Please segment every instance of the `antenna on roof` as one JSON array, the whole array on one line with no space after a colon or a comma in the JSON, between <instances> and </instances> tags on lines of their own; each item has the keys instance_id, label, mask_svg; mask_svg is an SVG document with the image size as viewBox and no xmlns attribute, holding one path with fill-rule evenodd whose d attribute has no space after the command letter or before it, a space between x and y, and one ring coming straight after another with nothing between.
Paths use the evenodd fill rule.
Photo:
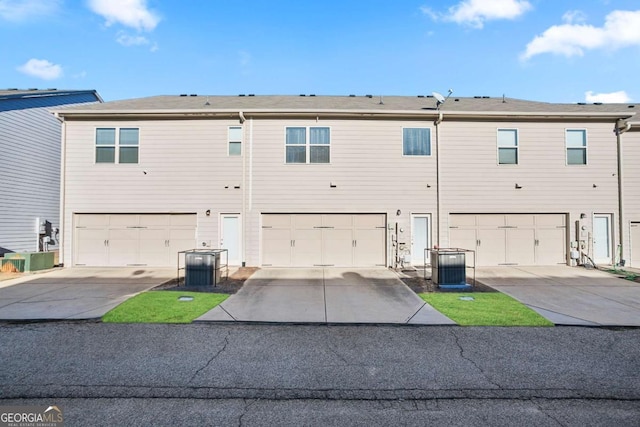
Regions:
<instances>
[{"instance_id":1,"label":"antenna on roof","mask_svg":"<svg viewBox=\"0 0 640 427\"><path fill-rule=\"evenodd\" d=\"M380 94L379 105L384 105L383 98L382 94L381 96Z\"/></svg>"},{"instance_id":2,"label":"antenna on roof","mask_svg":"<svg viewBox=\"0 0 640 427\"><path fill-rule=\"evenodd\" d=\"M207 96L206 101L204 105L207 106L211 105L209 101L209 96Z\"/></svg>"},{"instance_id":3,"label":"antenna on roof","mask_svg":"<svg viewBox=\"0 0 640 427\"><path fill-rule=\"evenodd\" d=\"M453 92L453 89L449 89L446 98L441 94L437 92L432 92L432 96L437 100L436 109L439 109L441 105L445 103L448 98L450 97Z\"/></svg>"}]
</instances>

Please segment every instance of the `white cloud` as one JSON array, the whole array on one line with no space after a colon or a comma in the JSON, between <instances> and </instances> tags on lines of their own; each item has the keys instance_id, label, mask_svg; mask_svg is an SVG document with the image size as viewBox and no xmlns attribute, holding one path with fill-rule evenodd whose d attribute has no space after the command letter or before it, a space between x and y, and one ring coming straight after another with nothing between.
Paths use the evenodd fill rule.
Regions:
<instances>
[{"instance_id":1,"label":"white cloud","mask_svg":"<svg viewBox=\"0 0 640 427\"><path fill-rule=\"evenodd\" d=\"M620 91L608 93L595 93L591 91L587 91L585 94L585 98L586 102L593 103L597 102L606 103L627 103L631 102L631 99L625 91Z\"/></svg>"},{"instance_id":2,"label":"white cloud","mask_svg":"<svg viewBox=\"0 0 640 427\"><path fill-rule=\"evenodd\" d=\"M492 20L512 20L524 14L532 8L531 4L526 0L464 0L454 6L450 7L446 13L438 13L427 7L422 7L421 11L435 20L442 20L449 21L479 29L483 28L485 22Z\"/></svg>"},{"instance_id":3,"label":"white cloud","mask_svg":"<svg viewBox=\"0 0 640 427\"><path fill-rule=\"evenodd\" d=\"M23 65L17 68L21 72L28 75L46 80L53 80L62 76L63 72L61 65L54 64L46 60L32 58Z\"/></svg>"},{"instance_id":4,"label":"white cloud","mask_svg":"<svg viewBox=\"0 0 640 427\"><path fill-rule=\"evenodd\" d=\"M151 43L146 37L138 35L134 36L129 35L123 32L120 32L116 40L118 43L124 46L134 46L147 45Z\"/></svg>"},{"instance_id":5,"label":"white cloud","mask_svg":"<svg viewBox=\"0 0 640 427\"><path fill-rule=\"evenodd\" d=\"M577 10L570 10L572 11L567 11L562 17L563 22L567 23L565 24L584 23L586 20L586 14L584 14L584 12Z\"/></svg>"},{"instance_id":6,"label":"white cloud","mask_svg":"<svg viewBox=\"0 0 640 427\"><path fill-rule=\"evenodd\" d=\"M54 13L59 9L62 0L0 0L0 18L5 20L18 22L27 20L36 17L45 16Z\"/></svg>"},{"instance_id":7,"label":"white cloud","mask_svg":"<svg viewBox=\"0 0 640 427\"><path fill-rule=\"evenodd\" d=\"M547 53L562 55L567 57L584 55L585 50L602 48L617 49L633 45L640 46L640 10L636 11L614 11L607 15L603 27L596 27L582 23L574 23L565 19L565 24L550 27L527 44L525 52L521 55L521 59L526 60L536 55Z\"/></svg>"},{"instance_id":8,"label":"white cloud","mask_svg":"<svg viewBox=\"0 0 640 427\"><path fill-rule=\"evenodd\" d=\"M116 23L142 31L151 31L157 26L161 19L157 13L148 9L146 0L88 0L89 8L95 13L105 18L107 27Z\"/></svg>"}]
</instances>

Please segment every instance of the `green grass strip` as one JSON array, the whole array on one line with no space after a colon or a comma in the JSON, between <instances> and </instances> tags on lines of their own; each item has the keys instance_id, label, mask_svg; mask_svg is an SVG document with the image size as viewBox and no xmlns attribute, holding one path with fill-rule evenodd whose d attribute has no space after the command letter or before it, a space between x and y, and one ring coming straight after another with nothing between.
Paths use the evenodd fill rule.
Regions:
<instances>
[{"instance_id":1,"label":"green grass strip","mask_svg":"<svg viewBox=\"0 0 640 427\"><path fill-rule=\"evenodd\" d=\"M484 293L454 293L444 292L442 293L423 293L419 295L423 300L460 325L465 326L554 326L551 322L523 304L504 294L496 292ZM470 297L474 300L465 300L460 297Z\"/></svg>"},{"instance_id":2,"label":"green grass strip","mask_svg":"<svg viewBox=\"0 0 640 427\"><path fill-rule=\"evenodd\" d=\"M110 311L103 317L102 321L108 323L190 323L194 320L224 301L229 295L223 294L192 292L164 291L150 291L138 295L124 302ZM193 301L179 301L182 296L192 297Z\"/></svg>"}]
</instances>

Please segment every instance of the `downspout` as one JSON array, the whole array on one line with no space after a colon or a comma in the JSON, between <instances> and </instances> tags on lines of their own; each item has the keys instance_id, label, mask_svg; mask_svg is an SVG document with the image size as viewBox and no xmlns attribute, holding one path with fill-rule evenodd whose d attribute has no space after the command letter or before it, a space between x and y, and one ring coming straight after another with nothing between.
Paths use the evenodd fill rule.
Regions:
<instances>
[{"instance_id":1,"label":"downspout","mask_svg":"<svg viewBox=\"0 0 640 427\"><path fill-rule=\"evenodd\" d=\"M242 164L242 219L241 240L242 244L241 265L243 268L246 264L246 249L247 245L246 238L246 226L247 222L246 217L246 193L247 195L246 186L246 150L244 146L245 136L246 134L244 126L242 129L242 142L241 146ZM242 125L245 120L244 114L240 110L239 115L239 120Z\"/></svg>"},{"instance_id":2,"label":"downspout","mask_svg":"<svg viewBox=\"0 0 640 427\"><path fill-rule=\"evenodd\" d=\"M439 112L439 116L434 122L436 138L436 243L435 247L440 248L440 236L441 214L440 185L440 158L439 154L440 150L439 143L439 126L443 119L443 115L442 111L437 111Z\"/></svg>"},{"instance_id":3,"label":"downspout","mask_svg":"<svg viewBox=\"0 0 640 427\"><path fill-rule=\"evenodd\" d=\"M58 244L59 252L59 266L64 266L64 258L65 226L66 222L65 211L66 179L66 121L57 114L59 113L55 113L55 117L61 122L61 150L60 154L61 158L60 175L60 189L59 224Z\"/></svg>"},{"instance_id":4,"label":"downspout","mask_svg":"<svg viewBox=\"0 0 640 427\"><path fill-rule=\"evenodd\" d=\"M622 155L623 155L621 135L626 132L631 128L631 124L620 119L616 123L614 131L616 133L617 145L618 195L619 225L618 229L619 233L619 243L620 251L619 265L624 265L624 219L624 203L623 180L623 160ZM614 258L614 265L615 263L615 256Z\"/></svg>"}]
</instances>

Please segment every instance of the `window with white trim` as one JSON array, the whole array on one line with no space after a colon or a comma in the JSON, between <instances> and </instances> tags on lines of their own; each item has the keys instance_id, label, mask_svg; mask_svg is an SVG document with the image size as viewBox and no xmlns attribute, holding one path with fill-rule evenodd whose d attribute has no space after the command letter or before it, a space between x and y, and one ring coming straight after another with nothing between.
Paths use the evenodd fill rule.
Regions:
<instances>
[{"instance_id":1,"label":"window with white trim","mask_svg":"<svg viewBox=\"0 0 640 427\"><path fill-rule=\"evenodd\" d=\"M566 161L567 165L587 165L587 131L584 129L567 129L565 134L566 146Z\"/></svg>"},{"instance_id":2,"label":"window with white trim","mask_svg":"<svg viewBox=\"0 0 640 427\"><path fill-rule=\"evenodd\" d=\"M431 154L430 128L403 128L403 156L430 156Z\"/></svg>"},{"instance_id":3,"label":"window with white trim","mask_svg":"<svg viewBox=\"0 0 640 427\"><path fill-rule=\"evenodd\" d=\"M136 164L139 163L139 128L97 128L95 136L95 163L102 163Z\"/></svg>"},{"instance_id":4,"label":"window with white trim","mask_svg":"<svg viewBox=\"0 0 640 427\"><path fill-rule=\"evenodd\" d=\"M298 163L302 164L309 163L330 163L330 127L286 127L285 132L285 159L286 163Z\"/></svg>"},{"instance_id":5,"label":"window with white trim","mask_svg":"<svg viewBox=\"0 0 640 427\"><path fill-rule=\"evenodd\" d=\"M497 129L497 136L498 158L498 164L505 164L518 165L518 133L517 129Z\"/></svg>"},{"instance_id":6,"label":"window with white trim","mask_svg":"<svg viewBox=\"0 0 640 427\"><path fill-rule=\"evenodd\" d=\"M228 128L228 156L238 156L242 155L242 127L232 126Z\"/></svg>"}]
</instances>

